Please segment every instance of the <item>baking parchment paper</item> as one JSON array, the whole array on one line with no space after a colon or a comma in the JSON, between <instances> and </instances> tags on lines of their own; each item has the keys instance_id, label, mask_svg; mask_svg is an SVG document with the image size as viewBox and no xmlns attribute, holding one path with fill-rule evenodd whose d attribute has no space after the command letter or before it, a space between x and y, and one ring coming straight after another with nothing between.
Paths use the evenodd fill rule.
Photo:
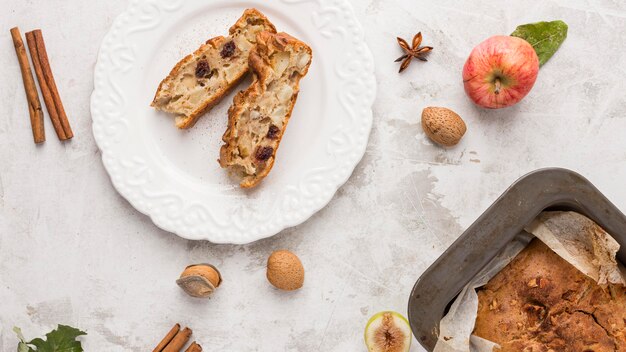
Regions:
<instances>
[{"instance_id":1,"label":"baking parchment paper","mask_svg":"<svg viewBox=\"0 0 626 352\"><path fill-rule=\"evenodd\" d=\"M559 255L582 272L600 284L612 283L624 285L626 281L623 269L615 259L620 245L593 221L575 212L543 212L530 225L507 246L478 274L465 286L451 306L447 315L441 320L439 339L433 352L491 352L497 344L471 334L474 328L478 306L478 296L475 290L484 285L510 262L518 254L523 250L534 237L538 238Z\"/></svg>"}]
</instances>

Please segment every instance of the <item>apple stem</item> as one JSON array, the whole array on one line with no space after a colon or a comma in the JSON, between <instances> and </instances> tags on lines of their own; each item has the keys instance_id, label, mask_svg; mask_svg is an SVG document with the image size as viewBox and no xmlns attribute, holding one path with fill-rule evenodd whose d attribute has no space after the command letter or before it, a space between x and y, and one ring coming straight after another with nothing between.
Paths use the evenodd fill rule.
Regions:
<instances>
[{"instance_id":1,"label":"apple stem","mask_svg":"<svg viewBox=\"0 0 626 352\"><path fill-rule=\"evenodd\" d=\"M494 93L497 95L499 94L501 86L501 83L500 78L496 78L495 81L495 89Z\"/></svg>"}]
</instances>

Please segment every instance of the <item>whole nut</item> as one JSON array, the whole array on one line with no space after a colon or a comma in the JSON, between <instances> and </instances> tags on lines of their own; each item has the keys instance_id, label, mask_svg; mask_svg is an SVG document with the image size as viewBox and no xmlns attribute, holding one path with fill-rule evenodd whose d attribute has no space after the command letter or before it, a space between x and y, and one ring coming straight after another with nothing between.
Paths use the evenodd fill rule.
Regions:
<instances>
[{"instance_id":1,"label":"whole nut","mask_svg":"<svg viewBox=\"0 0 626 352\"><path fill-rule=\"evenodd\" d=\"M290 251L284 250L279 250L272 253L268 259L267 264L267 278L270 283L278 289L290 291L298 289L302 287L304 282L304 269L302 264L298 257Z\"/></svg>"},{"instance_id":2,"label":"whole nut","mask_svg":"<svg viewBox=\"0 0 626 352\"><path fill-rule=\"evenodd\" d=\"M453 111L449 109L441 107L426 107L422 113L422 127L427 136L436 143L446 147L454 146L458 143L465 133L467 128L461 117Z\"/></svg>"},{"instance_id":3,"label":"whole nut","mask_svg":"<svg viewBox=\"0 0 626 352\"><path fill-rule=\"evenodd\" d=\"M180 276L180 277L176 282L186 293L194 297L200 297L202 298L207 297L221 284L222 280L221 275L215 266L202 263L204 264L196 264L187 266Z\"/></svg>"}]
</instances>

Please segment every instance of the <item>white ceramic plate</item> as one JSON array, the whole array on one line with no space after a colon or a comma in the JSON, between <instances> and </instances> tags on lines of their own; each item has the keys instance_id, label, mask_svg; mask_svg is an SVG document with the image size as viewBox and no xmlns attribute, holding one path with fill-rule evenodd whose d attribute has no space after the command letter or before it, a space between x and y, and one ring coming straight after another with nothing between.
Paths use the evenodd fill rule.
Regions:
<instances>
[{"instance_id":1,"label":"white ceramic plate","mask_svg":"<svg viewBox=\"0 0 626 352\"><path fill-rule=\"evenodd\" d=\"M246 243L270 236L304 221L328 203L336 191L348 178L364 154L372 122L372 105L375 95L374 63L371 53L364 42L363 33L347 0L257 0L245 1L223 0L143 0L132 2L128 9L118 17L103 41L95 70L95 87L91 101L94 135L102 154L104 164L116 189L139 211L148 215L157 226L189 239L203 239L218 243ZM271 173L256 189L244 190L217 163L221 138L226 126L226 112L232 101L232 94L202 118L192 130L177 130L171 116L155 111L149 106L159 82L178 60L213 36L224 35L245 9L253 6L266 14L276 27L308 43L314 49L313 61L308 74L301 82L301 90ZM244 89L250 81L245 81L238 89Z\"/></svg>"}]
</instances>

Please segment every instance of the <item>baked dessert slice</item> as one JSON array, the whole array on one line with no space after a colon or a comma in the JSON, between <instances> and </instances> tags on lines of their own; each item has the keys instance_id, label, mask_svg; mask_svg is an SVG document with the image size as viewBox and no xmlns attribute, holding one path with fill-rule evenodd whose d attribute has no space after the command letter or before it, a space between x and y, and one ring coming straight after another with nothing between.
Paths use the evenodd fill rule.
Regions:
<instances>
[{"instance_id":1,"label":"baked dessert slice","mask_svg":"<svg viewBox=\"0 0 626 352\"><path fill-rule=\"evenodd\" d=\"M228 127L222 138L225 144L221 147L219 163L224 168L228 168L242 176L241 187L247 188L256 186L270 171L274 163L277 150L288 123L299 92L299 80L307 74L312 58L312 49L304 43L284 33L262 32L258 34L256 48L250 52L249 62L253 75L253 81L249 88L240 92L235 96L233 104L229 110Z\"/></svg>"},{"instance_id":2,"label":"baked dessert slice","mask_svg":"<svg viewBox=\"0 0 626 352\"><path fill-rule=\"evenodd\" d=\"M219 36L209 40L193 53L187 56L177 63L166 78L161 82L151 105L158 110L164 111L175 115L176 126L183 129L192 127L200 116L214 106L243 79L249 70L248 62L249 52L255 46L257 34L263 31L275 33L275 27L262 13L255 9L247 9L235 24L230 28L228 37Z\"/></svg>"}]
</instances>

